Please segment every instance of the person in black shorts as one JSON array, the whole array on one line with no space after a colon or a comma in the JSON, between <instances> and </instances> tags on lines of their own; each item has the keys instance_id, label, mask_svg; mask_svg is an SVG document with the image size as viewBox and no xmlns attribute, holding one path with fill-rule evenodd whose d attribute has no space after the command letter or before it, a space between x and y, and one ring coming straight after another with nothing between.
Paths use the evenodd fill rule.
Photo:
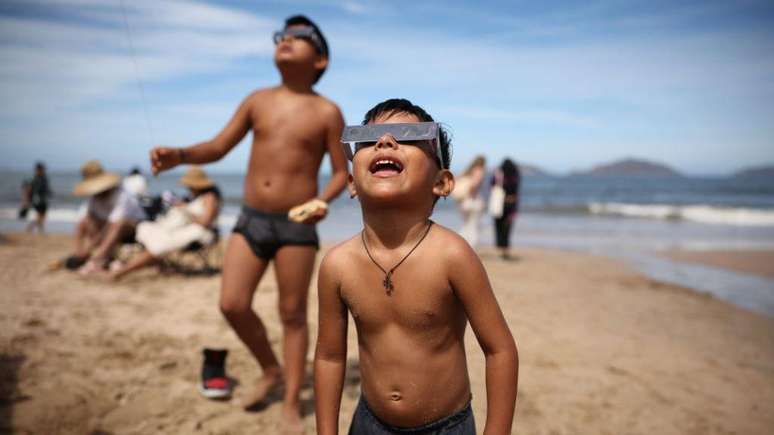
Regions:
<instances>
[{"instance_id":1,"label":"person in black shorts","mask_svg":"<svg viewBox=\"0 0 774 435\"><path fill-rule=\"evenodd\" d=\"M186 147L158 147L151 150L151 163L154 174L182 164L204 164L221 159L252 130L252 141L244 184L243 202L246 206L226 246L220 294L219 308L234 331L252 354L262 371L261 378L251 384L251 392L242 396L242 405L250 410L259 407L273 391L284 387L282 413L282 433L303 433L300 393L304 380L309 342L307 307L309 285L314 270L317 247L315 224L326 216L327 206L344 189L347 178L347 161L339 142L344 121L338 106L313 90L314 84L322 77L328 65L329 47L318 26L305 16L292 16L273 36L275 44L274 61L281 77L280 85L257 90L246 97L222 131L212 139ZM254 291L271 262L277 281L279 313L282 326L282 364L272 348L268 330L252 305ZM224 398L230 396L232 384L225 371L225 350L205 349L200 392L208 398ZM327 153L331 166L331 175L324 187L318 185L319 169Z\"/></svg>"},{"instance_id":2,"label":"person in black shorts","mask_svg":"<svg viewBox=\"0 0 774 435\"><path fill-rule=\"evenodd\" d=\"M45 166L42 162L37 162L35 166L35 174L29 186L30 191L30 204L36 213L36 218L27 225L27 232L33 232L36 227L39 233L43 233L46 215L48 208L49 197L53 194L50 188Z\"/></svg>"}]
</instances>

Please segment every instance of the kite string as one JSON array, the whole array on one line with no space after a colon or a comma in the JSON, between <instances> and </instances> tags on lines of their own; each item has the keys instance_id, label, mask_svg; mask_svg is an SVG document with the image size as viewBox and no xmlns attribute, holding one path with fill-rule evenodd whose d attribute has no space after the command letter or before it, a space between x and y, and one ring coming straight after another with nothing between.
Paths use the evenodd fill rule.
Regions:
<instances>
[{"instance_id":1,"label":"kite string","mask_svg":"<svg viewBox=\"0 0 774 435\"><path fill-rule=\"evenodd\" d=\"M139 67L137 60L130 27L127 16L124 0L119 0L121 8L125 29L130 49L131 58L134 65L135 76L140 95L144 113L147 130L151 144L149 145L154 146L156 142L154 136L145 95L144 85L140 76Z\"/></svg>"}]
</instances>

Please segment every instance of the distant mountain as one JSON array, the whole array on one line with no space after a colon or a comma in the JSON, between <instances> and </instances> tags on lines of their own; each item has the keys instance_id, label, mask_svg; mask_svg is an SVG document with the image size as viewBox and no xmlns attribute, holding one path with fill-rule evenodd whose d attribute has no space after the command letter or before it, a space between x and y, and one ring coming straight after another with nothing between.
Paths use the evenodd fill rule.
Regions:
<instances>
[{"instance_id":1,"label":"distant mountain","mask_svg":"<svg viewBox=\"0 0 774 435\"><path fill-rule=\"evenodd\" d=\"M591 169L586 171L575 172L571 175L592 176L640 176L663 177L671 177L680 176L682 175L672 168L663 164L639 159L629 158L596 166Z\"/></svg>"},{"instance_id":2,"label":"distant mountain","mask_svg":"<svg viewBox=\"0 0 774 435\"><path fill-rule=\"evenodd\" d=\"M774 178L774 165L770 165L768 166L760 166L741 169L732 175L736 178Z\"/></svg>"},{"instance_id":3,"label":"distant mountain","mask_svg":"<svg viewBox=\"0 0 774 435\"><path fill-rule=\"evenodd\" d=\"M543 169L537 166L528 164L517 163L519 169L522 176L551 176L551 174Z\"/></svg>"}]
</instances>

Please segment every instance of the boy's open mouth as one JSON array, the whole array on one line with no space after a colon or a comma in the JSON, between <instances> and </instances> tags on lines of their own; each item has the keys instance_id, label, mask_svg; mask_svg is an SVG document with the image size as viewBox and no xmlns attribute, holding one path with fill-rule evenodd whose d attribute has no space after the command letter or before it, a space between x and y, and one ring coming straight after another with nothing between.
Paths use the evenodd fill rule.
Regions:
<instances>
[{"instance_id":1,"label":"boy's open mouth","mask_svg":"<svg viewBox=\"0 0 774 435\"><path fill-rule=\"evenodd\" d=\"M398 160L394 158L382 157L378 157L373 160L368 170L374 175L378 177L388 177L400 174L403 169L403 164Z\"/></svg>"}]
</instances>

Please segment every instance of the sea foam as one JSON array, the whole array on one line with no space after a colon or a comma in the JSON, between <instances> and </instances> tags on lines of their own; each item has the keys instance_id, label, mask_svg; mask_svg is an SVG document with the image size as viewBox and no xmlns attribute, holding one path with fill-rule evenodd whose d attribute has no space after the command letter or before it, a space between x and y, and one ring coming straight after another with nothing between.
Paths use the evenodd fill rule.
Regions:
<instances>
[{"instance_id":1,"label":"sea foam","mask_svg":"<svg viewBox=\"0 0 774 435\"><path fill-rule=\"evenodd\" d=\"M699 223L744 226L774 226L774 210L768 209L720 207L705 205L687 205L647 204L609 203L590 203L588 207L590 213L600 215L607 215L668 220L685 220Z\"/></svg>"}]
</instances>

